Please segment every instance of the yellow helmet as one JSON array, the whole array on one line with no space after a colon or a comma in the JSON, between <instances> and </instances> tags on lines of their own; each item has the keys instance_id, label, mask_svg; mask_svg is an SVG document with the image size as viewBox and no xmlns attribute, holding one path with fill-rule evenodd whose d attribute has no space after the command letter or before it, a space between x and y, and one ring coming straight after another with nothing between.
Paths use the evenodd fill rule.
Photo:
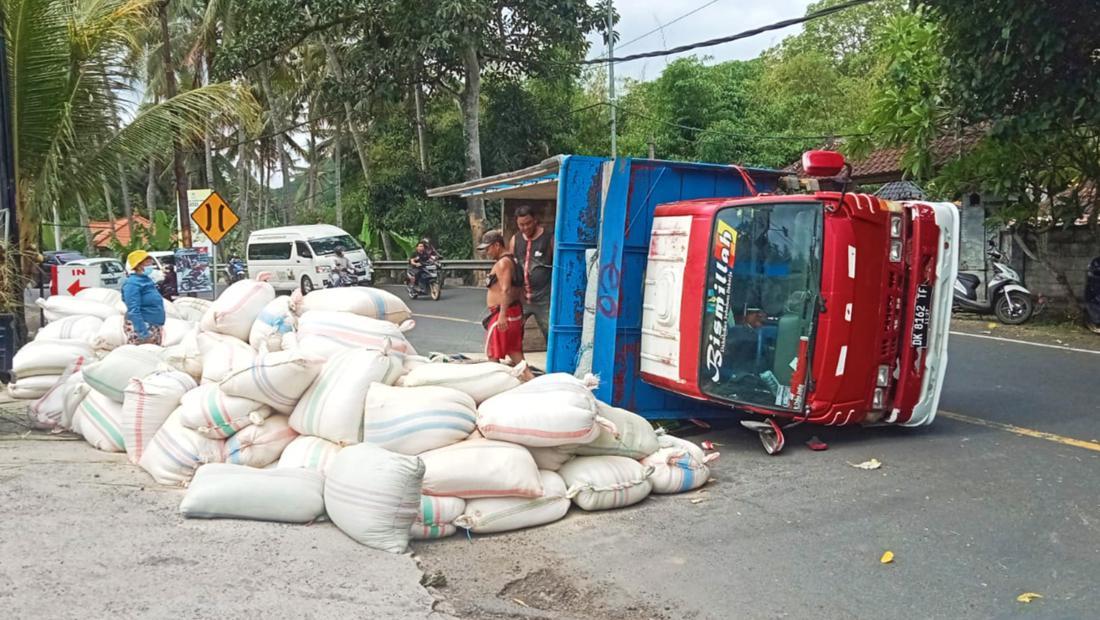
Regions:
<instances>
[{"instance_id":1,"label":"yellow helmet","mask_svg":"<svg viewBox=\"0 0 1100 620\"><path fill-rule=\"evenodd\" d=\"M144 250L134 250L127 257L127 262L131 270L133 270L151 256Z\"/></svg>"}]
</instances>

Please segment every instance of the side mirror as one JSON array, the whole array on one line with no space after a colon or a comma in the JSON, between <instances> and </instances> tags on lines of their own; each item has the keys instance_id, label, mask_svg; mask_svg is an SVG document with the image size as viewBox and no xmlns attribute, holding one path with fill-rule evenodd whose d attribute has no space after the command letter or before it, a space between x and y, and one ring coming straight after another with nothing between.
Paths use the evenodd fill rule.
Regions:
<instances>
[{"instance_id":1,"label":"side mirror","mask_svg":"<svg viewBox=\"0 0 1100 620\"><path fill-rule=\"evenodd\" d=\"M812 150L804 153L802 157L802 166L807 176L818 177L833 177L838 175L845 167L846 163L843 155L838 152L822 150Z\"/></svg>"}]
</instances>

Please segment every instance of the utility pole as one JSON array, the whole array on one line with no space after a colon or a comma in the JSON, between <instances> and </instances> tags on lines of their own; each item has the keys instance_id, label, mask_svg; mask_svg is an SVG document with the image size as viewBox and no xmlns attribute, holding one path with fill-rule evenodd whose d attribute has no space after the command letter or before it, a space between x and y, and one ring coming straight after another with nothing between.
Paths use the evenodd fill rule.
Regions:
<instances>
[{"instance_id":1,"label":"utility pole","mask_svg":"<svg viewBox=\"0 0 1100 620\"><path fill-rule=\"evenodd\" d=\"M617 157L617 112L616 105L614 63L613 0L607 0L607 27L608 49L608 70L609 90L608 94L610 114L610 152L612 160Z\"/></svg>"}]
</instances>

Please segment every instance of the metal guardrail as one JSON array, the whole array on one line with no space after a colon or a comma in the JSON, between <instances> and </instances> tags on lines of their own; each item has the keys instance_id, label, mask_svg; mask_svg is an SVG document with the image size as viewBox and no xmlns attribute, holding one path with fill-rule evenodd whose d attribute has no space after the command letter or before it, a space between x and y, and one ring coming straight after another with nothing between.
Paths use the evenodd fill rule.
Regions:
<instances>
[{"instance_id":1,"label":"metal guardrail","mask_svg":"<svg viewBox=\"0 0 1100 620\"><path fill-rule=\"evenodd\" d=\"M494 261L488 260L443 260L441 263L443 271L476 271L481 270L485 271L489 270L493 267ZM372 264L375 270L393 271L398 270L402 271L408 268L409 264L407 260L403 261L374 261Z\"/></svg>"}]
</instances>

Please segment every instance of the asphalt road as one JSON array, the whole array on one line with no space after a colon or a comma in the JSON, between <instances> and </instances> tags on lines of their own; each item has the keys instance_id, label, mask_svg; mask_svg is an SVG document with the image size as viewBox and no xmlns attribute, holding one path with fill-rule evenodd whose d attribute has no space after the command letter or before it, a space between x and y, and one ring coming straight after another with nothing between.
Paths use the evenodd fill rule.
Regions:
<instances>
[{"instance_id":1,"label":"asphalt road","mask_svg":"<svg viewBox=\"0 0 1100 620\"><path fill-rule=\"evenodd\" d=\"M636 507L602 514L573 510L566 519L546 527L464 541L451 539L416 546L424 570L442 572L449 584L440 591L461 616L492 617L863 618L1074 618L1097 617L1100 595L1100 450L1100 398L1096 397L1100 355L955 334L939 418L927 428L838 429L802 427L789 431L786 452L776 457L765 456L755 436L730 423L693 436L723 444L712 482L700 493L650 498ZM450 289L440 302L412 302L418 323L410 338L422 350L467 351L480 349L482 290ZM813 433L829 444L828 452L812 452L801 445ZM869 472L850 466L874 457L884 466ZM1016 600L1025 591L1043 596L1027 605ZM896 554L892 564L879 563L885 550Z\"/></svg>"}]
</instances>

